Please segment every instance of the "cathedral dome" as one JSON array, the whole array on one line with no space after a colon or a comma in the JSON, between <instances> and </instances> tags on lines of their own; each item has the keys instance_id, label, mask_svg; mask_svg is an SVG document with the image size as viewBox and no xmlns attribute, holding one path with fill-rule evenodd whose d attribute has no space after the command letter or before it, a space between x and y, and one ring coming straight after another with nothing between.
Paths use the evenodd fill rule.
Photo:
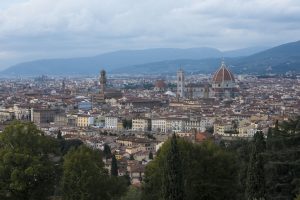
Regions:
<instances>
[{"instance_id":1,"label":"cathedral dome","mask_svg":"<svg viewBox=\"0 0 300 200\"><path fill-rule=\"evenodd\" d=\"M161 89L165 89L167 86L163 80L157 80L155 83L155 87Z\"/></svg>"},{"instance_id":2,"label":"cathedral dome","mask_svg":"<svg viewBox=\"0 0 300 200\"><path fill-rule=\"evenodd\" d=\"M232 82L236 81L235 80L233 74L227 67L223 61L222 64L220 68L216 71L213 77L212 82L215 83Z\"/></svg>"}]
</instances>

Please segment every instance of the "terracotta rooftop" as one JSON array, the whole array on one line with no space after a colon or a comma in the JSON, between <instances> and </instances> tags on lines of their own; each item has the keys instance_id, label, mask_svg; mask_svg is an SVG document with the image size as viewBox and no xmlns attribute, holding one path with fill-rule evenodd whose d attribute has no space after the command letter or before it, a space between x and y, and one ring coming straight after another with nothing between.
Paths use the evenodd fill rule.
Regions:
<instances>
[{"instance_id":1,"label":"terracotta rooftop","mask_svg":"<svg viewBox=\"0 0 300 200\"><path fill-rule=\"evenodd\" d=\"M234 77L232 73L227 67L223 61L221 67L217 70L213 77L212 82L215 83L220 83L229 81L233 81L233 82L235 81Z\"/></svg>"}]
</instances>

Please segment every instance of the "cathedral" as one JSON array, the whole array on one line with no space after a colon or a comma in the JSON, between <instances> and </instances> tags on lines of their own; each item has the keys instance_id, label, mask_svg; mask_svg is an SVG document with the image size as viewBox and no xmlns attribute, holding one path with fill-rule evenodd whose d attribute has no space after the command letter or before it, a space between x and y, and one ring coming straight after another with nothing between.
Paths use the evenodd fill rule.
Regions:
<instances>
[{"instance_id":1,"label":"cathedral","mask_svg":"<svg viewBox=\"0 0 300 200\"><path fill-rule=\"evenodd\" d=\"M177 96L181 98L190 99L206 98L229 99L234 98L237 94L237 89L236 84L233 73L229 69L225 64L223 60L220 67L214 74L210 83L191 83L185 84L185 75L183 70L179 69L177 73Z\"/></svg>"},{"instance_id":2,"label":"cathedral","mask_svg":"<svg viewBox=\"0 0 300 200\"><path fill-rule=\"evenodd\" d=\"M218 98L233 98L236 96L237 90L235 81L233 73L231 72L225 64L225 62L223 61L220 68L216 71L213 77L212 82L212 89L215 97Z\"/></svg>"}]
</instances>

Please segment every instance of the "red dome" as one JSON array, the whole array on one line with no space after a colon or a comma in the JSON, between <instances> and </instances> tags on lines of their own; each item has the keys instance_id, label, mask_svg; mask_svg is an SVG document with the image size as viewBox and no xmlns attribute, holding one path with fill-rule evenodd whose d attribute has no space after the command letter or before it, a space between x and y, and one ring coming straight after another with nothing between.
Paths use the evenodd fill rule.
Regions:
<instances>
[{"instance_id":1,"label":"red dome","mask_svg":"<svg viewBox=\"0 0 300 200\"><path fill-rule=\"evenodd\" d=\"M167 87L164 81L162 80L157 80L155 84L155 87L158 88L166 88Z\"/></svg>"},{"instance_id":2,"label":"red dome","mask_svg":"<svg viewBox=\"0 0 300 200\"><path fill-rule=\"evenodd\" d=\"M229 82L233 82L235 81L234 77L232 73L226 66L224 62L223 61L221 67L217 70L213 77L212 82L215 83Z\"/></svg>"}]
</instances>

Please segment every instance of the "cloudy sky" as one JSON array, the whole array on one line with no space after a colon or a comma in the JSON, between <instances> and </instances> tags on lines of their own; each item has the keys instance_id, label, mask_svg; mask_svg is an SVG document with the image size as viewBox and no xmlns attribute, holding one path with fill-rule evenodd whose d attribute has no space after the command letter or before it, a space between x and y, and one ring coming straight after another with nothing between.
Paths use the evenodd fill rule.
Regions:
<instances>
[{"instance_id":1,"label":"cloudy sky","mask_svg":"<svg viewBox=\"0 0 300 200\"><path fill-rule=\"evenodd\" d=\"M185 48L207 46L225 50L255 46L273 46L287 42L300 40L300 0L0 0L0 69L19 62L43 58L88 56L121 49L140 49L162 47L172 47Z\"/></svg>"}]
</instances>

